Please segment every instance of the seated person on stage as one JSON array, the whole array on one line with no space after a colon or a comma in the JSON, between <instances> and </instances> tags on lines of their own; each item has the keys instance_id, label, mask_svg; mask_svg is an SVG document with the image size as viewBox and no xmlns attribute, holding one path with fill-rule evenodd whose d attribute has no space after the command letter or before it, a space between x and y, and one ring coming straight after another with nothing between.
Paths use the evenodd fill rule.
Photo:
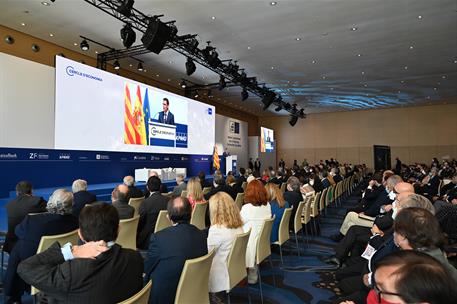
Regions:
<instances>
[{"instance_id":1,"label":"seated person on stage","mask_svg":"<svg viewBox=\"0 0 457 304\"><path fill-rule=\"evenodd\" d=\"M16 193L17 197L11 201L7 203L5 207L7 215L8 223L8 230L5 238L5 242L3 248L5 252L11 253L12 249L17 241L17 237L14 232L17 225L22 222L26 215L30 213L40 213L46 211L46 201L41 197L33 196L32 191L32 184L27 181L20 181L16 186Z\"/></svg>"},{"instance_id":2,"label":"seated person on stage","mask_svg":"<svg viewBox=\"0 0 457 304\"><path fill-rule=\"evenodd\" d=\"M90 204L97 201L96 195L88 191L87 190L87 181L80 179L78 179L73 182L72 186L73 198L73 215L74 215L79 218L79 214L82 209L86 204Z\"/></svg>"},{"instance_id":3,"label":"seated person on stage","mask_svg":"<svg viewBox=\"0 0 457 304\"><path fill-rule=\"evenodd\" d=\"M129 189L126 185L122 184L117 186L116 187L112 192L111 201L112 201L112 205L117 209L119 216L119 220L132 218L134 215L135 210L134 207L133 207L128 204L130 199L129 193Z\"/></svg>"},{"instance_id":4,"label":"seated person on stage","mask_svg":"<svg viewBox=\"0 0 457 304\"><path fill-rule=\"evenodd\" d=\"M150 196L145 199L141 204L139 209L139 213L140 217L137 231L137 247L141 249L147 249L149 243L149 239L152 233L154 232L157 219L160 211L163 210L167 210L167 206L168 198L164 196L160 193L161 183L160 179L156 176L152 176L148 178L147 187L150 192Z\"/></svg>"},{"instance_id":5,"label":"seated person on stage","mask_svg":"<svg viewBox=\"0 0 457 304\"><path fill-rule=\"evenodd\" d=\"M84 244L80 246L65 244L54 243L50 248L39 254L31 257L21 263L18 269L19 275L28 283L38 288L48 299L50 303L96 303L105 304L118 303L136 294L143 287L143 260L140 254L134 250L121 248L121 246L115 243L119 229L119 218L116 210L112 205L101 203L83 209L80 214L78 235Z\"/></svg>"},{"instance_id":6,"label":"seated person on stage","mask_svg":"<svg viewBox=\"0 0 457 304\"><path fill-rule=\"evenodd\" d=\"M133 176L126 176L123 178L123 182L129 189L129 197L132 198L137 198L144 197L144 195L142 191L138 188L135 185L135 180Z\"/></svg>"},{"instance_id":7,"label":"seated person on stage","mask_svg":"<svg viewBox=\"0 0 457 304\"><path fill-rule=\"evenodd\" d=\"M8 298L7 303L20 302L23 293L27 287L25 283L17 273L17 268L20 262L36 254L40 241L42 236L54 235L66 233L70 232L78 228L78 219L72 213L73 193L65 189L57 189L50 197L46 207L48 212L30 215L27 215L21 223L16 227L15 232L18 240L11 253L8 264L5 280L4 290L5 294Z\"/></svg>"},{"instance_id":8,"label":"seated person on stage","mask_svg":"<svg viewBox=\"0 0 457 304\"><path fill-rule=\"evenodd\" d=\"M161 183L160 189L160 193L168 193L168 189L166 185L163 183ZM155 171L149 171L149 175L148 178L154 176L160 179L160 178L157 172ZM146 188L144 192L144 197L147 198L150 196L150 192L146 184Z\"/></svg>"},{"instance_id":9,"label":"seated person on stage","mask_svg":"<svg viewBox=\"0 0 457 304\"><path fill-rule=\"evenodd\" d=\"M214 174L213 179L213 186L214 188L209 192L204 195L204 199L207 201L209 200L211 196L221 191L228 193L232 198L234 200L236 199L237 193L234 189L227 185L226 184L224 178L222 174L218 169Z\"/></svg>"},{"instance_id":10,"label":"seated person on stage","mask_svg":"<svg viewBox=\"0 0 457 304\"><path fill-rule=\"evenodd\" d=\"M183 174L179 174L176 176L176 180L177 186L174 187L172 195L176 197L181 195L182 191L187 189L187 184L185 183L184 176Z\"/></svg>"},{"instance_id":11,"label":"seated person on stage","mask_svg":"<svg viewBox=\"0 0 457 304\"><path fill-rule=\"evenodd\" d=\"M175 298L176 291L183 267L186 260L200 257L208 253L206 235L196 227L190 224L192 209L190 204L187 198L177 197L168 202L167 210L169 218L173 225L160 231L156 234L151 235L150 242L144 269L145 275L144 280L148 281L152 279L153 285L150 296L149 303L155 304L162 303L173 303Z\"/></svg>"}]
</instances>

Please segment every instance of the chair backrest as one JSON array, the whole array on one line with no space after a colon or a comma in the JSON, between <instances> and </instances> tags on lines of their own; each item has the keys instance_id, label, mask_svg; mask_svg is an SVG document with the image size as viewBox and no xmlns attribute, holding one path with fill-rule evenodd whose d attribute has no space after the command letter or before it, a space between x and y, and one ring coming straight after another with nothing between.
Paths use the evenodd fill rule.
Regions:
<instances>
[{"instance_id":1,"label":"chair backrest","mask_svg":"<svg viewBox=\"0 0 457 304\"><path fill-rule=\"evenodd\" d=\"M168 214L166 210L161 210L159 213L156 223L154 231L154 233L160 232L159 231L168 227L172 226L172 224L167 215Z\"/></svg>"},{"instance_id":2,"label":"chair backrest","mask_svg":"<svg viewBox=\"0 0 457 304\"><path fill-rule=\"evenodd\" d=\"M325 193L321 193L319 200L318 201L317 198L312 202L311 207L311 212L310 214L311 218L317 217L319 214L319 204L321 200Z\"/></svg>"},{"instance_id":3,"label":"chair backrest","mask_svg":"<svg viewBox=\"0 0 457 304\"><path fill-rule=\"evenodd\" d=\"M256 252L256 262L257 266L259 264L266 258L271 255L270 238L273 224L274 220L274 216L273 218L265 220L262 226L260 233L260 235L257 241Z\"/></svg>"},{"instance_id":4,"label":"chair backrest","mask_svg":"<svg viewBox=\"0 0 457 304\"><path fill-rule=\"evenodd\" d=\"M205 229L205 219L206 211L208 206L208 202L203 202L205 203L196 203L191 217L190 224L194 225L195 226L199 229L201 230Z\"/></svg>"},{"instance_id":5,"label":"chair backrest","mask_svg":"<svg viewBox=\"0 0 457 304\"><path fill-rule=\"evenodd\" d=\"M284 193L286 189L287 183L285 182L283 182L280 187L280 190Z\"/></svg>"},{"instance_id":6,"label":"chair backrest","mask_svg":"<svg viewBox=\"0 0 457 304\"><path fill-rule=\"evenodd\" d=\"M328 190L330 187L327 188L322 191L322 193L320 199L318 203L318 207L319 211L322 211L325 207L325 202L327 195Z\"/></svg>"},{"instance_id":7,"label":"chair backrest","mask_svg":"<svg viewBox=\"0 0 457 304\"><path fill-rule=\"evenodd\" d=\"M244 192L247 186L247 182L245 182L247 181L243 182L241 186L243 190Z\"/></svg>"},{"instance_id":8,"label":"chair backrest","mask_svg":"<svg viewBox=\"0 0 457 304\"><path fill-rule=\"evenodd\" d=\"M204 187L202 190L203 195L204 195L210 192L211 191L211 187Z\"/></svg>"},{"instance_id":9,"label":"chair backrest","mask_svg":"<svg viewBox=\"0 0 457 304\"><path fill-rule=\"evenodd\" d=\"M311 213L311 206L314 202L314 200L309 200L311 201L306 202L303 209L303 215L302 224L306 224L305 225L309 223L311 219L310 215Z\"/></svg>"},{"instance_id":10,"label":"chair backrest","mask_svg":"<svg viewBox=\"0 0 457 304\"><path fill-rule=\"evenodd\" d=\"M239 209L240 211L244 202L244 193L238 193L236 197L235 202Z\"/></svg>"},{"instance_id":11,"label":"chair backrest","mask_svg":"<svg viewBox=\"0 0 457 304\"><path fill-rule=\"evenodd\" d=\"M206 255L195 259L186 260L181 274L176 293L175 304L186 304L190 303L209 304L209 291L208 286L209 278L209 274L213 258L215 254L215 250L214 249Z\"/></svg>"},{"instance_id":12,"label":"chair backrest","mask_svg":"<svg viewBox=\"0 0 457 304\"><path fill-rule=\"evenodd\" d=\"M286 208L281 219L278 232L278 241L279 245L281 245L285 243L290 238L289 229L289 224L293 208Z\"/></svg>"},{"instance_id":13,"label":"chair backrest","mask_svg":"<svg viewBox=\"0 0 457 304\"><path fill-rule=\"evenodd\" d=\"M186 190L182 190L181 194L181 198L182 197L186 198L188 193L188 191Z\"/></svg>"},{"instance_id":14,"label":"chair backrest","mask_svg":"<svg viewBox=\"0 0 457 304\"><path fill-rule=\"evenodd\" d=\"M439 184L438 188L438 192L437 196L440 197L441 195L441 188L443 187L444 183L442 179L441 178Z\"/></svg>"},{"instance_id":15,"label":"chair backrest","mask_svg":"<svg viewBox=\"0 0 457 304\"><path fill-rule=\"evenodd\" d=\"M247 232L242 234L238 234L232 243L232 247L228 256L227 261L227 267L229 275L229 287L230 289L234 288L237 284L247 276L246 265L246 261L245 259L247 247L251 230Z\"/></svg>"},{"instance_id":16,"label":"chair backrest","mask_svg":"<svg viewBox=\"0 0 457 304\"><path fill-rule=\"evenodd\" d=\"M162 195L170 199L171 197L172 199L173 193L171 190L170 192L166 193L162 193Z\"/></svg>"},{"instance_id":17,"label":"chair backrest","mask_svg":"<svg viewBox=\"0 0 457 304\"><path fill-rule=\"evenodd\" d=\"M125 300L117 304L148 304L149 300L149 298L152 286L152 281L150 280L140 291L128 299Z\"/></svg>"},{"instance_id":18,"label":"chair backrest","mask_svg":"<svg viewBox=\"0 0 457 304\"><path fill-rule=\"evenodd\" d=\"M134 213L134 217L138 215L139 215L139 209L141 204L144 200L144 197L141 197L137 198L130 198L129 203L127 203L135 209Z\"/></svg>"},{"instance_id":19,"label":"chair backrest","mask_svg":"<svg viewBox=\"0 0 457 304\"><path fill-rule=\"evenodd\" d=\"M137 249L136 244L137 229L139 221L139 216L135 216L135 217L128 219L124 219L119 221L119 233L116 242L118 244L125 248L136 250Z\"/></svg>"},{"instance_id":20,"label":"chair backrest","mask_svg":"<svg viewBox=\"0 0 457 304\"><path fill-rule=\"evenodd\" d=\"M294 233L295 233L299 232L302 228L302 222L301 218L302 216L303 210L305 203L302 201L301 201L298 206L295 214L294 223Z\"/></svg>"}]
</instances>

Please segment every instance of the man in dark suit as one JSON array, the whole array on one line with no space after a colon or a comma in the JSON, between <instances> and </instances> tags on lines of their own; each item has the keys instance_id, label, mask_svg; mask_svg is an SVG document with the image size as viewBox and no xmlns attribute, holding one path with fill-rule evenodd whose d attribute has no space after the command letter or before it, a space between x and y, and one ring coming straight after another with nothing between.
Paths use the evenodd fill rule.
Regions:
<instances>
[{"instance_id":1,"label":"man in dark suit","mask_svg":"<svg viewBox=\"0 0 457 304\"><path fill-rule=\"evenodd\" d=\"M5 239L3 250L10 253L15 244L17 240L17 236L15 235L14 231L16 227L25 217L29 213L40 213L46 211L46 201L41 197L37 197L32 195L32 183L25 181L20 181L16 186L16 191L17 197L5 205L8 221L8 230Z\"/></svg>"},{"instance_id":2,"label":"man in dark suit","mask_svg":"<svg viewBox=\"0 0 457 304\"><path fill-rule=\"evenodd\" d=\"M93 194L88 191L87 190L87 181L80 179L78 179L73 182L72 186L73 198L73 213L78 219L79 215L79 214L86 204L90 204L97 201L96 195Z\"/></svg>"},{"instance_id":3,"label":"man in dark suit","mask_svg":"<svg viewBox=\"0 0 457 304\"><path fill-rule=\"evenodd\" d=\"M259 159L258 157L254 163L254 169L256 172L260 172L261 164L260 160Z\"/></svg>"},{"instance_id":4,"label":"man in dark suit","mask_svg":"<svg viewBox=\"0 0 457 304\"><path fill-rule=\"evenodd\" d=\"M213 184L214 188L209 192L204 195L204 198L207 202L211 196L221 191L225 192L228 194L235 200L237 195L237 191L231 187L227 185L226 184L223 176L221 172L219 170L217 171L216 171L213 177Z\"/></svg>"},{"instance_id":5,"label":"man in dark suit","mask_svg":"<svg viewBox=\"0 0 457 304\"><path fill-rule=\"evenodd\" d=\"M438 170L436 167L432 167L430 171L430 178L427 184L423 187L423 191L424 195L430 199L438 195L440 183L440 179L438 175Z\"/></svg>"},{"instance_id":6,"label":"man in dark suit","mask_svg":"<svg viewBox=\"0 0 457 304\"><path fill-rule=\"evenodd\" d=\"M5 281L5 294L8 298L7 303L20 302L21 296L26 289L26 283L17 275L17 268L20 262L35 254L37 250L42 236L47 235L53 235L66 233L77 229L78 225L78 219L72 213L73 194L69 191L65 189L58 189L50 197L46 207L49 212L26 216L22 222L17 226L15 230L18 240L11 253L9 260Z\"/></svg>"},{"instance_id":7,"label":"man in dark suit","mask_svg":"<svg viewBox=\"0 0 457 304\"><path fill-rule=\"evenodd\" d=\"M162 183L161 184L160 189L160 193L167 193L169 192L167 187L166 184ZM148 178L154 176L159 178L160 181L160 178L157 172L155 171L151 171L150 169ZM146 184L146 188L144 192L144 197L147 198L149 197L151 193L150 192L148 189L147 185Z\"/></svg>"},{"instance_id":8,"label":"man in dark suit","mask_svg":"<svg viewBox=\"0 0 457 304\"><path fill-rule=\"evenodd\" d=\"M190 224L192 209L190 204L187 198L178 197L171 200L168 204L168 214L173 226L167 228L151 236L148 253L145 262L145 281L152 279L153 285L149 301L149 303L155 304L164 303L173 303L174 301L177 287L185 261L189 259L200 257L207 254L207 242L205 234L196 227Z\"/></svg>"},{"instance_id":9,"label":"man in dark suit","mask_svg":"<svg viewBox=\"0 0 457 304\"><path fill-rule=\"evenodd\" d=\"M149 243L149 239L151 235L154 231L157 219L160 211L167 209L167 205L168 199L160 193L161 182L159 178L155 176L151 176L148 180L147 187L151 194L148 198L146 198L140 206L139 212L140 218L138 227L137 240L137 247L141 249L146 249Z\"/></svg>"},{"instance_id":10,"label":"man in dark suit","mask_svg":"<svg viewBox=\"0 0 457 304\"><path fill-rule=\"evenodd\" d=\"M254 163L252 159L253 158L250 158L248 164L249 169L252 171L254 171Z\"/></svg>"},{"instance_id":11,"label":"man in dark suit","mask_svg":"<svg viewBox=\"0 0 457 304\"><path fill-rule=\"evenodd\" d=\"M116 209L118 211L119 219L121 219L119 220L132 218L134 215L135 210L134 207L133 207L128 204L130 199L128 187L126 185L122 184L123 185L118 185L112 192L111 201L112 199L112 204Z\"/></svg>"},{"instance_id":12,"label":"man in dark suit","mask_svg":"<svg viewBox=\"0 0 457 304\"><path fill-rule=\"evenodd\" d=\"M164 110L159 113L159 122L162 123L166 124L173 125L175 124L174 120L174 116L169 110L169 101L167 98L163 98L163 103L162 101L163 109Z\"/></svg>"},{"instance_id":13,"label":"man in dark suit","mask_svg":"<svg viewBox=\"0 0 457 304\"><path fill-rule=\"evenodd\" d=\"M134 180L133 176L125 176L123 179L123 183L128 187L129 191L129 197L132 198L137 198L144 197L144 195L142 191L138 188L135 185L135 178Z\"/></svg>"},{"instance_id":14,"label":"man in dark suit","mask_svg":"<svg viewBox=\"0 0 457 304\"><path fill-rule=\"evenodd\" d=\"M289 228L293 230L294 228L294 219L296 211L300 202L303 201L303 197L300 191L300 183L299 179L293 176L291 176L287 181L286 191L284 193L284 198L289 204L289 206L293 207L292 212L291 219L289 223Z\"/></svg>"},{"instance_id":15,"label":"man in dark suit","mask_svg":"<svg viewBox=\"0 0 457 304\"><path fill-rule=\"evenodd\" d=\"M18 271L20 276L28 283L38 288L49 298L49 302L70 303L98 303L103 304L118 303L132 296L142 289L143 260L140 254L134 250L122 248L114 242L118 236L119 218L114 206L103 203L81 210L79 236L85 245L74 246L55 243L47 250L26 260L19 265Z\"/></svg>"}]
</instances>

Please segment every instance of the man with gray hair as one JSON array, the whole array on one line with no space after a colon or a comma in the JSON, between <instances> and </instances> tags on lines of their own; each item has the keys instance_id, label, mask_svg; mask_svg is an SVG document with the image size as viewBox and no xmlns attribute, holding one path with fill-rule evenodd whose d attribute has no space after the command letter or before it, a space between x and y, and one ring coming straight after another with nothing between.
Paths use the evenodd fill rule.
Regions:
<instances>
[{"instance_id":1,"label":"man with gray hair","mask_svg":"<svg viewBox=\"0 0 457 304\"><path fill-rule=\"evenodd\" d=\"M82 209L86 204L90 204L96 201L97 201L97 199L95 195L88 191L87 190L87 181L86 181L82 179L78 179L73 182L72 186L73 196L73 214L77 217L79 217L79 215Z\"/></svg>"},{"instance_id":2,"label":"man with gray hair","mask_svg":"<svg viewBox=\"0 0 457 304\"><path fill-rule=\"evenodd\" d=\"M130 197L129 196L129 190L127 186L123 184L116 186L112 192L111 201L112 199L112 205L117 209L119 217L119 219L128 219L133 217L135 209L131 206L129 204Z\"/></svg>"},{"instance_id":3,"label":"man with gray hair","mask_svg":"<svg viewBox=\"0 0 457 304\"><path fill-rule=\"evenodd\" d=\"M237 195L237 192L231 187L227 185L226 185L224 177L221 172L220 170L216 170L213 176L213 187L210 192L209 192L204 195L204 198L207 202L211 196L221 191L225 192L231 196L233 200L235 200Z\"/></svg>"},{"instance_id":4,"label":"man with gray hair","mask_svg":"<svg viewBox=\"0 0 457 304\"><path fill-rule=\"evenodd\" d=\"M173 195L175 197L181 196L182 191L187 189L187 185L184 180L185 179L183 174L177 174L176 179L177 186L174 187L172 196Z\"/></svg>"},{"instance_id":5,"label":"man with gray hair","mask_svg":"<svg viewBox=\"0 0 457 304\"><path fill-rule=\"evenodd\" d=\"M292 176L287 180L287 184L286 188L287 188L284 194L284 199L290 204L288 205L293 207L292 212L291 218L293 219L295 216L295 214L299 204L303 199L302 195L300 191L300 182L298 178L294 176ZM289 227L292 231L294 226L294 222L292 219L289 223Z\"/></svg>"},{"instance_id":6,"label":"man with gray hair","mask_svg":"<svg viewBox=\"0 0 457 304\"><path fill-rule=\"evenodd\" d=\"M135 185L135 181L134 177L129 175L130 176L125 176L123 179L123 184L127 186L129 190L129 194L130 198L137 198L144 197L144 195L142 191L138 188Z\"/></svg>"},{"instance_id":7,"label":"man with gray hair","mask_svg":"<svg viewBox=\"0 0 457 304\"><path fill-rule=\"evenodd\" d=\"M18 242L13 249L10 256L6 275L4 288L6 297L8 297L7 303L20 302L22 294L26 289L26 283L17 275L17 268L20 262L33 255L35 255L42 236L47 235L56 235L70 232L78 228L78 219L72 214L73 196L72 192L65 189L57 189L51 196L46 206L48 212L30 215L27 215L21 223L16 227L15 232L18 238Z\"/></svg>"}]
</instances>

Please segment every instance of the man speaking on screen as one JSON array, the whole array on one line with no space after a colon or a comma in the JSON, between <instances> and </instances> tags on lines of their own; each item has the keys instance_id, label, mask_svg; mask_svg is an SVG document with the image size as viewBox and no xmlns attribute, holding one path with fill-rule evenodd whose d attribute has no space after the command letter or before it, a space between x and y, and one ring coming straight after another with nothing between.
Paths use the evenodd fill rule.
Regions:
<instances>
[{"instance_id":1,"label":"man speaking on screen","mask_svg":"<svg viewBox=\"0 0 457 304\"><path fill-rule=\"evenodd\" d=\"M167 98L163 98L162 107L163 105L163 112L162 110L159 114L159 123L162 123L171 125L175 125L174 120L174 116L169 110L169 101Z\"/></svg>"}]
</instances>

